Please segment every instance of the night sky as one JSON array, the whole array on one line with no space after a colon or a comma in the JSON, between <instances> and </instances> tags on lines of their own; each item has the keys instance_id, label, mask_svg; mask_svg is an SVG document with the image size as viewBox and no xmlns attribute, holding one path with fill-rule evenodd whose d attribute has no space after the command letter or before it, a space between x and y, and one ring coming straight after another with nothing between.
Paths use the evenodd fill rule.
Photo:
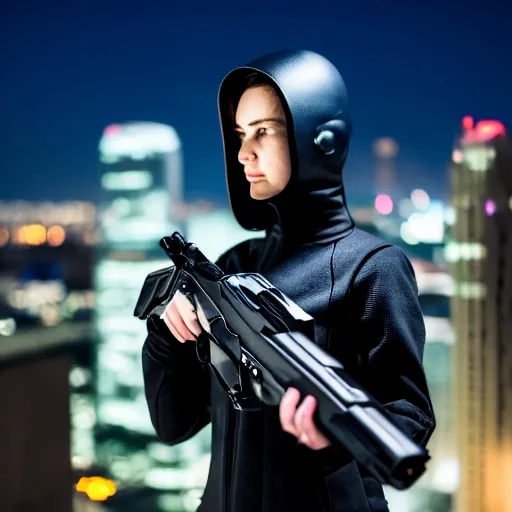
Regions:
<instances>
[{"instance_id":1,"label":"night sky","mask_svg":"<svg viewBox=\"0 0 512 512\"><path fill-rule=\"evenodd\" d=\"M301 48L317 51L333 61L345 78L351 103L354 134L345 176L349 194L360 195L371 189L371 143L377 136L394 136L402 149L397 163L400 183L405 187L422 186L436 196L447 192L447 164L460 120L467 113L479 118L496 118L512 126L512 80L510 23L512 12L506 1L454 2L461 7L443 6L444 2L366 1L341 2L222 2L222 7L213 6L217 2L150 2L111 1L29 2L5 2L0 11L0 45L2 73L0 103L0 199L54 200L71 199L97 200L99 192L98 142L103 128L110 123L138 120L168 123L178 131L184 147L186 196L190 199L201 197L222 201L225 197L222 151L216 104L217 89L226 72L264 53L283 48Z\"/></svg>"}]
</instances>

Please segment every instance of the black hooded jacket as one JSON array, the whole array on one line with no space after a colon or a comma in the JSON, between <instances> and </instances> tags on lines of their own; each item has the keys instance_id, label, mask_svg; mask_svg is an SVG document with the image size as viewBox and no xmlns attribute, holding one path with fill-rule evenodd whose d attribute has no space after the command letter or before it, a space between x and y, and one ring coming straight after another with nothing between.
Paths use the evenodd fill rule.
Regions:
<instances>
[{"instance_id":1,"label":"black hooded jacket","mask_svg":"<svg viewBox=\"0 0 512 512\"><path fill-rule=\"evenodd\" d=\"M220 87L219 106L224 143L227 183L232 208L237 221L247 229L266 229L266 238L248 240L227 251L217 263L226 273L259 272L315 319L315 342L340 360L356 380L391 412L394 418L416 442L426 445L435 423L422 363L425 333L413 270L403 251L356 228L347 209L341 173L347 154L351 129L344 80L328 60L310 51L282 51L263 57L228 74ZM163 441L173 445L188 439L212 421L212 456L208 481L199 511L204 512L359 512L388 510L381 485L342 450L330 447L314 452L281 429L278 408L265 406L259 412L234 411L230 401L208 368L198 362L194 342L178 343L156 315L148 319L148 336L143 348L143 367L147 400L155 431ZM286 189L269 203L252 199L237 156L240 142L233 136L233 112L247 76L255 72L265 75L279 92L287 116L292 163L292 177Z\"/></svg>"}]
</instances>

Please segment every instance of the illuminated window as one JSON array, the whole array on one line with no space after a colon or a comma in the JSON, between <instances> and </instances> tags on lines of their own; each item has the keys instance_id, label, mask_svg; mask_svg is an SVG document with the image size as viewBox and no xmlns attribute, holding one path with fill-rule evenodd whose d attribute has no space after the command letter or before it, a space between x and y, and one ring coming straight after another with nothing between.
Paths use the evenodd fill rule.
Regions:
<instances>
[{"instance_id":1,"label":"illuminated window","mask_svg":"<svg viewBox=\"0 0 512 512\"><path fill-rule=\"evenodd\" d=\"M467 299L484 299L487 294L487 288L483 283L477 282L467 281L469 282L461 282L457 283L457 294L460 298Z\"/></svg>"},{"instance_id":2,"label":"illuminated window","mask_svg":"<svg viewBox=\"0 0 512 512\"><path fill-rule=\"evenodd\" d=\"M447 243L444 249L444 256L447 262L452 263L456 262L460 259L460 255L459 244L455 242L450 242L448 243Z\"/></svg>"},{"instance_id":3,"label":"illuminated window","mask_svg":"<svg viewBox=\"0 0 512 512\"><path fill-rule=\"evenodd\" d=\"M102 135L99 147L102 160L106 162L112 162L122 157L130 157L141 160L148 156L156 154L169 153L180 150L181 145L180 141L175 131L172 127L156 123L132 123L130 124L116 126L116 130L108 129Z\"/></svg>"},{"instance_id":4,"label":"illuminated window","mask_svg":"<svg viewBox=\"0 0 512 512\"><path fill-rule=\"evenodd\" d=\"M131 170L133 171L115 172L108 172L102 175L101 182L102 187L107 190L141 190L150 188L153 182L152 176L150 172L143 170Z\"/></svg>"},{"instance_id":5,"label":"illuminated window","mask_svg":"<svg viewBox=\"0 0 512 512\"><path fill-rule=\"evenodd\" d=\"M487 247L478 243L466 243L450 242L446 244L444 251L445 258L448 262L453 263L462 260L468 261L471 260L479 260L484 259L487 255Z\"/></svg>"},{"instance_id":6,"label":"illuminated window","mask_svg":"<svg viewBox=\"0 0 512 512\"><path fill-rule=\"evenodd\" d=\"M495 152L494 148L478 146L464 148L464 161L469 169L476 172L486 172L490 168L495 157Z\"/></svg>"},{"instance_id":7,"label":"illuminated window","mask_svg":"<svg viewBox=\"0 0 512 512\"><path fill-rule=\"evenodd\" d=\"M452 200L454 206L463 209L467 209L470 207L471 203L471 199L469 195L470 194L462 194L453 198L453 202Z\"/></svg>"}]
</instances>

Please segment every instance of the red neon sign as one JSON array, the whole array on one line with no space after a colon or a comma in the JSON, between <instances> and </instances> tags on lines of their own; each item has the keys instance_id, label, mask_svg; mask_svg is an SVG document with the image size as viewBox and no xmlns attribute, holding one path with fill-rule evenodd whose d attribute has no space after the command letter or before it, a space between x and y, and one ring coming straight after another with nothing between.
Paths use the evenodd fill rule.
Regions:
<instances>
[{"instance_id":1,"label":"red neon sign","mask_svg":"<svg viewBox=\"0 0 512 512\"><path fill-rule=\"evenodd\" d=\"M497 137L506 135L506 130L504 125L500 121L494 120L483 120L478 122L474 127L469 123L474 121L467 115L463 120L462 124L465 129L466 130L462 139L462 142L467 144L472 143L487 142Z\"/></svg>"}]
</instances>

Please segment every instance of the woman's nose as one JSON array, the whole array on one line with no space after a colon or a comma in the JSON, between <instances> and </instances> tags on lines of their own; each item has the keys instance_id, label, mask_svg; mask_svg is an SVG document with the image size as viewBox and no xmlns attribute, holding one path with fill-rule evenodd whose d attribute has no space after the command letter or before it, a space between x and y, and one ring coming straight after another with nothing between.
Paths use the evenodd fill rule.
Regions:
<instances>
[{"instance_id":1,"label":"woman's nose","mask_svg":"<svg viewBox=\"0 0 512 512\"><path fill-rule=\"evenodd\" d=\"M241 164L244 164L248 162L252 161L256 159L256 156L250 144L243 142L238 154L238 159Z\"/></svg>"}]
</instances>

